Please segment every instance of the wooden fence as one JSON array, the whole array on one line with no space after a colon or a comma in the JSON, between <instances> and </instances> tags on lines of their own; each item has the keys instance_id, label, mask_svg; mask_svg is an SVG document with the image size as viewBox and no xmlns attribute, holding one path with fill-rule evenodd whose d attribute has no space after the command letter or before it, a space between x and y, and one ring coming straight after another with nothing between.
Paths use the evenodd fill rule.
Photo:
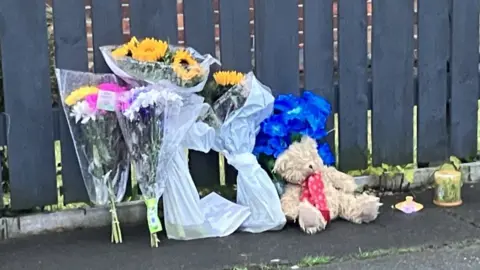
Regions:
<instances>
[{"instance_id":1,"label":"wooden fence","mask_svg":"<svg viewBox=\"0 0 480 270\"><path fill-rule=\"evenodd\" d=\"M338 165L344 170L366 168L368 160L368 109L372 112L371 128L373 164L412 164L415 152L418 163L441 161L451 154L461 158L473 157L477 152L477 116L479 92L479 53L478 0L421 0L416 8L413 0L372 0L371 60L368 53L368 33L367 1L337 0L334 17L333 0L302 0L303 49L300 51L298 0L256 0L253 4L255 45L252 56L250 22L250 0L220 0L218 4L220 56L224 69L235 69L245 72L254 69L259 79L272 88L275 94L291 93L298 94L302 88L311 90L327 98L338 114ZM59 110L51 107L45 2L40 0L1 0L0 5L0 41L2 61L5 114L0 120L0 144L8 146L9 183L12 209L25 209L57 203L57 185L55 167L54 140L61 141L63 193L65 203L88 201L65 117ZM85 2L77 0L53 0L56 67L86 71L89 67ZM153 36L176 43L178 39L177 0L143 0L129 2L130 33L140 38ZM93 71L110 72L98 49L100 45L124 43L122 7L123 0L91 0L91 17L93 40ZM205 53L216 54L213 0L183 0L183 34L185 44ZM190 169L197 186L209 186L219 182L218 154L190 152ZM226 167L226 183L235 183L235 171ZM334 25L338 25L338 46L334 46ZM414 153L414 122L417 126L417 148ZM300 65L299 52L303 53L304 65ZM333 134L328 138L332 146L335 142ZM418 112L414 121L414 104ZM334 126L333 116L328 124Z\"/></svg>"}]
</instances>

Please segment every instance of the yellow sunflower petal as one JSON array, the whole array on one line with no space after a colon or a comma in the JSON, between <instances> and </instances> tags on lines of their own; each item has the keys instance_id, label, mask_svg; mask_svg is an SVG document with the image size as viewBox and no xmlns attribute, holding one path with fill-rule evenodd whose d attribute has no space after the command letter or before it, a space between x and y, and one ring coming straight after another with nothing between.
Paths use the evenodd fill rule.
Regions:
<instances>
[{"instance_id":1,"label":"yellow sunflower petal","mask_svg":"<svg viewBox=\"0 0 480 270\"><path fill-rule=\"evenodd\" d=\"M129 53L129 49L128 46L124 45L116 49L112 52L112 56L115 58L125 57Z\"/></svg>"},{"instance_id":2,"label":"yellow sunflower petal","mask_svg":"<svg viewBox=\"0 0 480 270\"><path fill-rule=\"evenodd\" d=\"M127 47L130 51L137 47L139 43L139 42L135 36L133 36L129 42L128 42L126 46L127 46Z\"/></svg>"},{"instance_id":3,"label":"yellow sunflower petal","mask_svg":"<svg viewBox=\"0 0 480 270\"><path fill-rule=\"evenodd\" d=\"M219 71L213 74L213 76L216 83L221 86L231 86L239 84L243 79L244 78L244 74L236 71Z\"/></svg>"},{"instance_id":4,"label":"yellow sunflower petal","mask_svg":"<svg viewBox=\"0 0 480 270\"><path fill-rule=\"evenodd\" d=\"M166 55L168 49L168 45L165 41L158 40L151 38L147 38L138 43L138 44L135 48L131 49L132 54L132 58L133 58L139 61L151 61L151 62L160 60L162 58Z\"/></svg>"}]
</instances>

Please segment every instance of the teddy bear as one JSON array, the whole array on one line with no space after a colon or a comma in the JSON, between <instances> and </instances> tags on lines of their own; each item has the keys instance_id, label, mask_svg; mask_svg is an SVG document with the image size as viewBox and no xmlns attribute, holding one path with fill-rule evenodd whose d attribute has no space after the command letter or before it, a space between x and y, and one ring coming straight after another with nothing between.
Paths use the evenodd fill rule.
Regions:
<instances>
[{"instance_id":1,"label":"teddy bear","mask_svg":"<svg viewBox=\"0 0 480 270\"><path fill-rule=\"evenodd\" d=\"M328 223L338 217L357 224L368 223L377 218L381 204L378 197L366 194L355 194L357 187L353 177L337 170L333 167L324 166L323 162L318 154L316 141L305 135L299 142L292 143L275 161L273 172L282 177L286 182L284 193L281 197L281 203L282 209L287 219L298 223L303 231L308 234L313 234L325 229Z\"/></svg>"}]
</instances>

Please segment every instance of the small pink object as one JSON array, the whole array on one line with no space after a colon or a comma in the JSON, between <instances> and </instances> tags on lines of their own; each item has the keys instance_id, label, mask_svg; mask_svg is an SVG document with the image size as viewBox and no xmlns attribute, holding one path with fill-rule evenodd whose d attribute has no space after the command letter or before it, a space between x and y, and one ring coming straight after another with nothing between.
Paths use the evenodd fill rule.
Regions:
<instances>
[{"instance_id":1,"label":"small pink object","mask_svg":"<svg viewBox=\"0 0 480 270\"><path fill-rule=\"evenodd\" d=\"M407 196L405 200L405 201L398 203L395 206L395 208L407 214L410 214L422 210L424 206L421 204L414 201L412 196Z\"/></svg>"}]
</instances>

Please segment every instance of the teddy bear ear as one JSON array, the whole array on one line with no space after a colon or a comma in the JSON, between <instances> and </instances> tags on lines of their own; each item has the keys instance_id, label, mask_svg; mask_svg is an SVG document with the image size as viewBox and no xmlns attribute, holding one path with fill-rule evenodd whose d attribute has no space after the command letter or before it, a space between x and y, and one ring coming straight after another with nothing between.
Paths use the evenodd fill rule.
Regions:
<instances>
[{"instance_id":1,"label":"teddy bear ear","mask_svg":"<svg viewBox=\"0 0 480 270\"><path fill-rule=\"evenodd\" d=\"M316 149L317 148L317 144L315 140L308 136L303 136L301 140L302 145L303 144L306 144L311 146Z\"/></svg>"}]
</instances>

